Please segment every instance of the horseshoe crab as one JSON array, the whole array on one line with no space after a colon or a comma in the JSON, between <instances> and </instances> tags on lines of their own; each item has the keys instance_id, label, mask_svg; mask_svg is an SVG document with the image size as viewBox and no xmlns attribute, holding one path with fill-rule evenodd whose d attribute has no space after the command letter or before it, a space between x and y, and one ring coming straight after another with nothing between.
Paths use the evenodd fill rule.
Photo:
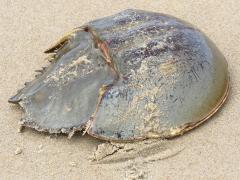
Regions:
<instances>
[{"instance_id":1,"label":"horseshoe crab","mask_svg":"<svg viewBox=\"0 0 240 180\"><path fill-rule=\"evenodd\" d=\"M40 70L40 74L33 81L26 83L24 88L14 96L10 98L8 102L19 104L26 113L21 120L22 126L30 127L40 131L45 131L51 133L67 133L70 137L77 131L86 132L94 137L106 140L136 140L150 138L167 138L180 135L204 122L218 110L226 99L229 87L229 80L226 60L213 43L199 30L188 23L168 15L140 10L125 10L117 14L90 22L74 30L62 38L54 45L44 52L50 54L49 58L51 62L49 66Z\"/></svg>"}]
</instances>

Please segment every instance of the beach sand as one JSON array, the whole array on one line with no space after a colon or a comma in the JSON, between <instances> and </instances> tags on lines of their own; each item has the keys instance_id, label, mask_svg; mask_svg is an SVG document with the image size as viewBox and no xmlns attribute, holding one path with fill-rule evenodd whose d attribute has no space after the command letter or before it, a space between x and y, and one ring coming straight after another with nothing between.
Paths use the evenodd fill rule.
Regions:
<instances>
[{"instance_id":1,"label":"beach sand","mask_svg":"<svg viewBox=\"0 0 240 180\"><path fill-rule=\"evenodd\" d=\"M66 1L62 0L41 0L37 1L29 0L0 0L0 125L0 179L79 179L83 180L134 179L151 179L155 180L162 179L240 179L240 73L240 4L238 0L203 0L199 1L183 0L105 0L98 1L92 0L85 1L81 0ZM7 103L8 98L23 86L24 82L32 80L35 74L35 70L47 64L43 51L59 39L63 34L84 23L97 18L107 16L128 8L136 8L164 13L172 15L194 24L213 40L225 56L229 64L229 69L231 80L231 90L227 101L222 109L212 118L201 126L186 134L173 140L145 143L147 145L131 145L129 152L122 152L121 145L112 145L88 136L75 135L70 141L66 136L52 136L29 129L25 129L23 133L18 133L19 126L18 121L21 117L22 112L15 106ZM99 144L99 150L93 155L100 160L102 156L97 154L101 147L110 160L100 163L91 162L89 158L94 152ZM148 156L152 153L150 160ZM141 147L150 147L144 149Z\"/></svg>"}]
</instances>

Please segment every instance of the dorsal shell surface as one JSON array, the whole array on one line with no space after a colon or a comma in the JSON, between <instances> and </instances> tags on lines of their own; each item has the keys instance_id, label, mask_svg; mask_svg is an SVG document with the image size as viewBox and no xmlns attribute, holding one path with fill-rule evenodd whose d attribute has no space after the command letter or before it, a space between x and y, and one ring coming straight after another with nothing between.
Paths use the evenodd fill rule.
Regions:
<instances>
[{"instance_id":1,"label":"dorsal shell surface","mask_svg":"<svg viewBox=\"0 0 240 180\"><path fill-rule=\"evenodd\" d=\"M90 22L74 30L63 38L55 45L45 52L52 53L52 64L39 76L8 101L21 104L25 111L25 115L22 120L23 125L35 128L35 129L54 133L63 132L69 133L83 129L91 135L105 140L130 140L152 138L166 138L180 135L205 121L219 109L227 97L229 79L226 60L215 45L200 31L188 23L171 16L139 10L126 10L117 14Z\"/></svg>"}]
</instances>

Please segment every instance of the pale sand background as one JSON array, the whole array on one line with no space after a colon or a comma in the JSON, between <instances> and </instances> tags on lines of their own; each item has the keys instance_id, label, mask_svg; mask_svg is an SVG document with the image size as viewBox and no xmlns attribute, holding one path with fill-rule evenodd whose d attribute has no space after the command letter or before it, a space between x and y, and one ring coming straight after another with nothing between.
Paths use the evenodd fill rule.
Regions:
<instances>
[{"instance_id":1,"label":"pale sand background","mask_svg":"<svg viewBox=\"0 0 240 180\"><path fill-rule=\"evenodd\" d=\"M166 13L181 18L194 24L202 30L216 43L228 60L232 84L230 98L220 112L204 125L181 137L175 138L172 142L180 144L185 148L182 152L175 156L167 159L147 164L148 179L240 179L240 50L240 0L203 0L199 1L187 0L105 0L98 1L94 0L83 1L77 0L66 1L62 0L0 0L0 128L0 179L67 179L67 177L71 179L122 179L125 173L122 164L91 165L87 158L101 142L95 138L75 136L70 141L64 136L51 138L47 135L38 133L32 130L27 130L23 133L17 133L18 122L22 113L7 103L7 99L21 87L25 81L31 80L34 76L34 71L47 63L44 59L45 55L42 52L66 32L90 20L112 14L127 8L136 8ZM17 147L22 148L23 154L13 155Z\"/></svg>"}]
</instances>

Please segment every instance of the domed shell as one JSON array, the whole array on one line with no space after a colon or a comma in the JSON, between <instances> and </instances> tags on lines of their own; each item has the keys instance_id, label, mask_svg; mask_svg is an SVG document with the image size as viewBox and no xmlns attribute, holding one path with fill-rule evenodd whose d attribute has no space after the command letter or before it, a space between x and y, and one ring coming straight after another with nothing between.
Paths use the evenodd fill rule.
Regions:
<instances>
[{"instance_id":1,"label":"domed shell","mask_svg":"<svg viewBox=\"0 0 240 180\"><path fill-rule=\"evenodd\" d=\"M130 140L152 138L167 138L180 135L205 121L217 111L226 99L229 87L229 78L226 60L216 46L200 31L188 23L168 15L138 10L125 10L115 15L90 22L78 28L60 40L57 44L50 48L45 52L54 54L53 58L54 62L35 80L28 85L9 101L15 103L19 103L25 110L25 116L22 121L23 125L55 133L60 132L73 133L84 129L91 135L98 138L109 140Z\"/></svg>"}]
</instances>

